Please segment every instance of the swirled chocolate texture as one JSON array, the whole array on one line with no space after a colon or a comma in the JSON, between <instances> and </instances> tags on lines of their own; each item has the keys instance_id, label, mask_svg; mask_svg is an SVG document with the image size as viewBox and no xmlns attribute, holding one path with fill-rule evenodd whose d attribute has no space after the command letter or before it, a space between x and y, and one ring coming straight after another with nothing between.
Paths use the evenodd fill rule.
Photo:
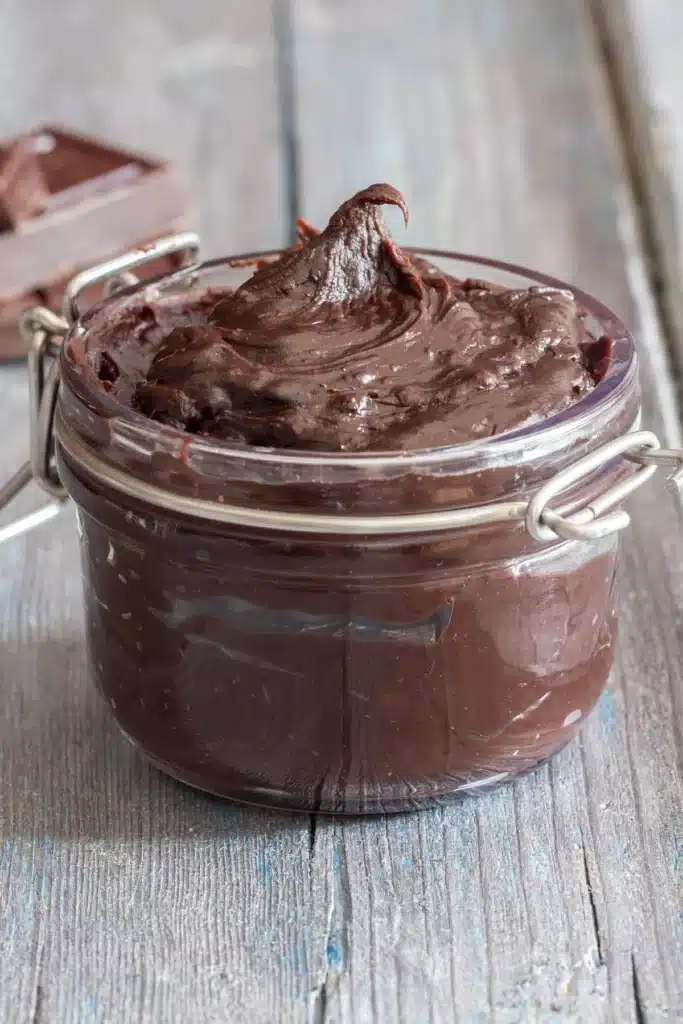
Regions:
<instances>
[{"instance_id":1,"label":"swirled chocolate texture","mask_svg":"<svg viewBox=\"0 0 683 1024\"><path fill-rule=\"evenodd\" d=\"M223 796L315 811L375 812L435 804L532 769L574 736L600 696L611 665L617 625L615 610L616 539L541 546L514 522L403 536L325 536L253 529L172 512L94 480L58 442L60 476L80 508L89 644L93 676L126 734L162 768L187 782ZM233 293L130 294L95 312L89 336L76 335L67 345L59 408L74 430L99 444L107 432L91 413L90 371L95 371L105 412L127 402L162 423L239 443L353 452L420 448L479 438L559 412L588 392L608 366L609 341L592 339L571 293L543 288L509 290L478 281L459 281L394 246L379 215L382 202L405 207L399 192L377 184L343 205L320 235L304 226L300 245L263 267ZM142 464L151 484L171 490L182 485L199 498L247 506L374 515L379 510L407 513L529 495L568 460L623 432L634 419L635 393L607 413L600 435L567 440L566 450L466 474L409 470L385 481L372 471L341 485L298 478L299 459L289 473L253 473L231 457L234 478L203 471L200 462L159 451ZM574 495L582 504L624 476L615 463ZM134 446L116 441L131 475L141 472Z\"/></svg>"},{"instance_id":2,"label":"swirled chocolate texture","mask_svg":"<svg viewBox=\"0 0 683 1024\"><path fill-rule=\"evenodd\" d=\"M389 184L376 184L358 193L339 208L321 234L302 224L299 244L259 269L237 290L204 304L203 316L178 323L162 337L151 360L137 360L138 376L131 380L116 352L103 364L106 379L124 374L130 404L153 419L198 434L246 445L342 452L407 450L437 447L490 436L559 413L595 387L606 346L588 333L585 314L570 292L543 287L511 289L478 280L459 280L399 248L389 236L379 208L391 203L408 216L403 195Z\"/></svg>"}]
</instances>

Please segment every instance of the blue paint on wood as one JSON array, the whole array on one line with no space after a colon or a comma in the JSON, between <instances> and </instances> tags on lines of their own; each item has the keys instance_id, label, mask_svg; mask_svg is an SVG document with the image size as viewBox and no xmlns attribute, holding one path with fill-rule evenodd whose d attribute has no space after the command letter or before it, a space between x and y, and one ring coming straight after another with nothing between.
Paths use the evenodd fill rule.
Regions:
<instances>
[{"instance_id":1,"label":"blue paint on wood","mask_svg":"<svg viewBox=\"0 0 683 1024\"><path fill-rule=\"evenodd\" d=\"M683 839L676 837L674 840L674 853L672 865L672 873L676 875L683 865Z\"/></svg>"},{"instance_id":2,"label":"blue paint on wood","mask_svg":"<svg viewBox=\"0 0 683 1024\"><path fill-rule=\"evenodd\" d=\"M631 859L631 848L629 843L625 841L621 841L614 844L611 851L616 861L621 861Z\"/></svg>"},{"instance_id":3,"label":"blue paint on wood","mask_svg":"<svg viewBox=\"0 0 683 1024\"><path fill-rule=\"evenodd\" d=\"M407 873L412 873L415 868L415 862L414 858L406 854L405 854L398 857L395 862L395 866Z\"/></svg>"},{"instance_id":4,"label":"blue paint on wood","mask_svg":"<svg viewBox=\"0 0 683 1024\"><path fill-rule=\"evenodd\" d=\"M332 869L333 873L332 884L333 891L332 896L333 903L329 929L326 939L325 953L328 971L332 974L337 974L343 971L348 959L348 926L350 909L349 902L348 883L343 856L343 849L338 837L336 837L332 856Z\"/></svg>"},{"instance_id":5,"label":"blue paint on wood","mask_svg":"<svg viewBox=\"0 0 683 1024\"><path fill-rule=\"evenodd\" d=\"M301 934L299 940L292 945L289 950L289 964L290 970L295 978L307 977L306 955L305 942ZM305 985L299 991L300 995L306 994L309 986ZM307 937L310 933L310 929L306 928L301 930Z\"/></svg>"},{"instance_id":6,"label":"blue paint on wood","mask_svg":"<svg viewBox=\"0 0 683 1024\"><path fill-rule=\"evenodd\" d=\"M598 720L599 720L602 732L605 738L611 739L616 735L617 729L617 717L611 691L608 687L602 694L597 705Z\"/></svg>"},{"instance_id":7,"label":"blue paint on wood","mask_svg":"<svg viewBox=\"0 0 683 1024\"><path fill-rule=\"evenodd\" d=\"M92 1022L99 1021L103 1019L101 1003L100 999L91 995L85 995L82 1000L82 1011L80 1019L86 1024Z\"/></svg>"},{"instance_id":8,"label":"blue paint on wood","mask_svg":"<svg viewBox=\"0 0 683 1024\"><path fill-rule=\"evenodd\" d=\"M271 867L269 862L269 858L265 850L261 850L256 859L256 873L260 883L266 887L270 885L271 877Z\"/></svg>"},{"instance_id":9,"label":"blue paint on wood","mask_svg":"<svg viewBox=\"0 0 683 1024\"><path fill-rule=\"evenodd\" d=\"M329 936L326 947L326 957L328 965L331 969L338 970L342 968L344 959L342 950L337 944L335 936Z\"/></svg>"}]
</instances>

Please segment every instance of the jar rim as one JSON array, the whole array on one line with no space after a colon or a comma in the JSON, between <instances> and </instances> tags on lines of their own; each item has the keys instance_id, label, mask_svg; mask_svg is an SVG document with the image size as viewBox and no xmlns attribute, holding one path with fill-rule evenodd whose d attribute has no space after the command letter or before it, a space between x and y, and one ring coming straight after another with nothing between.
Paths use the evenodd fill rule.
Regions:
<instances>
[{"instance_id":1,"label":"jar rim","mask_svg":"<svg viewBox=\"0 0 683 1024\"><path fill-rule=\"evenodd\" d=\"M146 438L163 437L166 444L175 439L187 456L209 453L239 460L243 463L275 467L300 466L394 469L416 471L447 461L454 469L458 463L503 458L507 461L530 444L546 443L558 444L564 435L584 430L604 414L606 406L617 400L631 384L637 372L637 355L633 337L620 318L599 300L582 289L552 276L514 263L448 250L406 246L405 251L427 258L443 259L491 269L523 278L531 284L570 292L613 341L613 354L607 374L589 393L558 414L538 421L528 422L496 435L437 448L358 452L313 452L305 450L241 446L217 439L189 434L181 429L158 423L108 395L81 375L79 383L85 393L107 407L107 412L126 425L126 433L138 433ZM285 250L277 248L211 259L128 287L88 309L73 326L66 341L76 334L83 338L94 315L115 303L138 294L150 294L150 301L160 296L159 289L191 280L198 274L222 268L237 268L241 263L274 257ZM61 353L62 372L70 367L69 344L64 343Z\"/></svg>"}]
</instances>

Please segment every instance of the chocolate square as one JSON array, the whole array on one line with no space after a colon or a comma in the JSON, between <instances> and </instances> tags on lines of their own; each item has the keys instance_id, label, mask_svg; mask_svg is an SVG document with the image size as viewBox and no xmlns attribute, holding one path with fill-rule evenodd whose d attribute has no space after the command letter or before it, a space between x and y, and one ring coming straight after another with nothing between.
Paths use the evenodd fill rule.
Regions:
<instances>
[{"instance_id":1,"label":"chocolate square","mask_svg":"<svg viewBox=\"0 0 683 1024\"><path fill-rule=\"evenodd\" d=\"M166 162L55 126L44 126L0 145L0 359L24 354L25 347L18 335L17 318L23 309L50 300L54 308L67 280L77 272L187 226L185 195L173 171ZM145 266L142 276L150 276L177 266L177 260Z\"/></svg>"},{"instance_id":2,"label":"chocolate square","mask_svg":"<svg viewBox=\"0 0 683 1024\"><path fill-rule=\"evenodd\" d=\"M0 151L0 232L18 229L24 221L41 213L48 195L47 184L31 139L27 138L15 139L6 149Z\"/></svg>"}]
</instances>

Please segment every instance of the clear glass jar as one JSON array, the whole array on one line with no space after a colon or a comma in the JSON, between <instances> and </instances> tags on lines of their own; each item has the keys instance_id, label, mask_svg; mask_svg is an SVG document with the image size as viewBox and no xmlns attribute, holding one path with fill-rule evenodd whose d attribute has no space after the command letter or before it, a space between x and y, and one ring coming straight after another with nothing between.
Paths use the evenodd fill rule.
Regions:
<instances>
[{"instance_id":1,"label":"clear glass jar","mask_svg":"<svg viewBox=\"0 0 683 1024\"><path fill-rule=\"evenodd\" d=\"M447 449L377 455L326 455L257 449L241 450L160 426L112 401L85 364L89 340L115 309L120 332L132 307L151 302L169 325L192 303L195 290L235 284L247 274L228 261L216 261L119 295L83 318L62 348L56 432L59 475L78 507L86 600L88 643L94 679L127 737L161 769L194 786L232 799L311 811L370 813L419 807L507 780L536 766L572 739L601 694L610 670L617 627L615 609L616 534L594 541L534 540L519 520L433 530L428 524L405 534L366 529L376 516L467 509L501 501L527 501L543 482L597 446L638 426L640 407L635 351L625 326L599 302L575 292L590 314L589 327L615 342L610 370L592 393L561 415L507 434ZM486 277L511 286L566 286L547 277L491 261L428 251L427 257L458 277ZM563 500L579 508L634 469L619 457L582 480ZM289 513L357 516L356 532L336 535L287 525ZM243 522L217 521L209 511L221 505L246 512ZM282 527L253 525L251 511L285 514Z\"/></svg>"}]
</instances>

